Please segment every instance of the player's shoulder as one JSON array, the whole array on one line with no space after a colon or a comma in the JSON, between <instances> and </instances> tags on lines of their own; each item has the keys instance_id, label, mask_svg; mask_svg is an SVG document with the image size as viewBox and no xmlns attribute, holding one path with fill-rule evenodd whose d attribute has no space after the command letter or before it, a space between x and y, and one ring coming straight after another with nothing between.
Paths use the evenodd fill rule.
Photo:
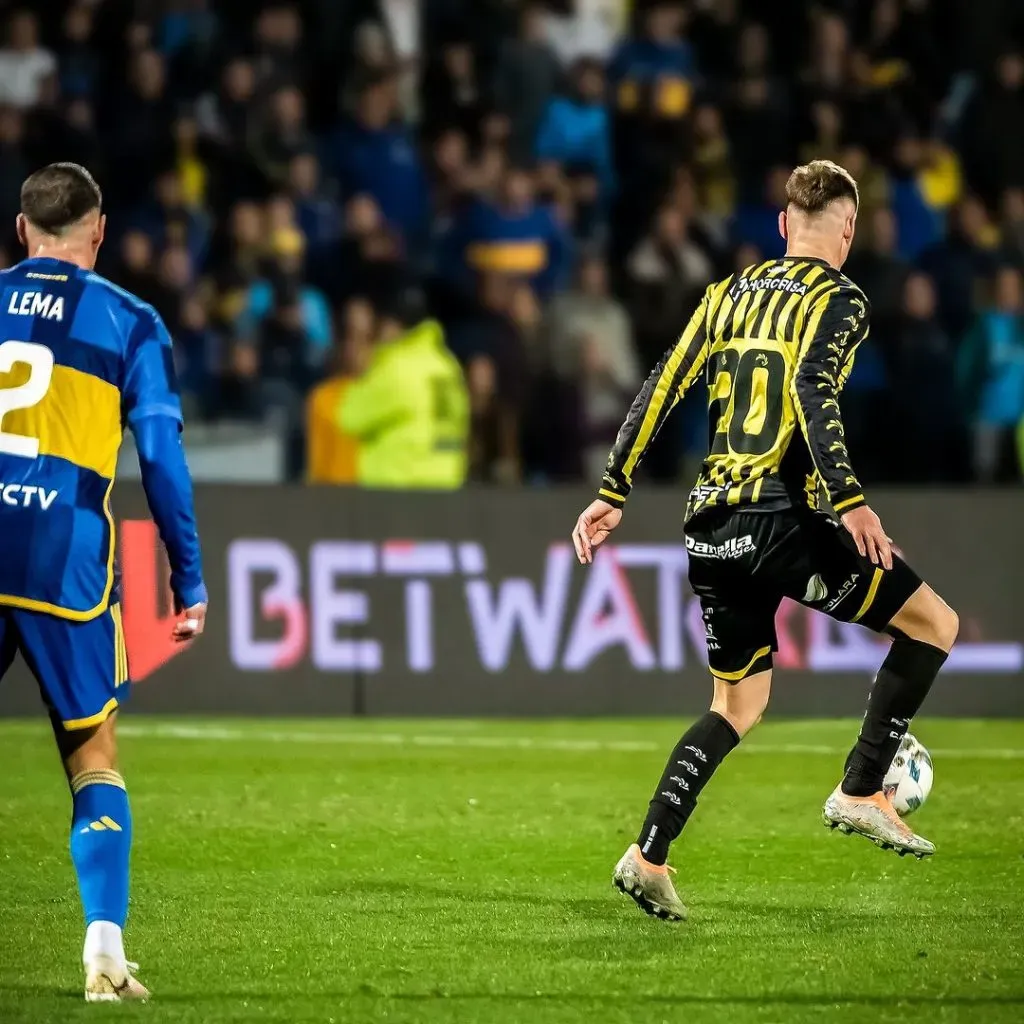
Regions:
<instances>
[{"instance_id":1,"label":"player's shoulder","mask_svg":"<svg viewBox=\"0 0 1024 1024\"><path fill-rule=\"evenodd\" d=\"M866 296L863 290L848 276L841 270L834 267L828 266L826 272L835 289L835 294L840 295L844 298L855 299L866 301Z\"/></svg>"},{"instance_id":2,"label":"player's shoulder","mask_svg":"<svg viewBox=\"0 0 1024 1024\"><path fill-rule=\"evenodd\" d=\"M830 266L825 268L829 284L823 291L817 291L815 299L824 300L832 309L840 306L851 307L853 311L862 317L867 315L870 311L870 303L864 291L850 278L839 269Z\"/></svg>"},{"instance_id":3,"label":"player's shoulder","mask_svg":"<svg viewBox=\"0 0 1024 1024\"><path fill-rule=\"evenodd\" d=\"M95 293L98 297L105 298L115 313L120 312L127 318L146 323L160 322L159 315L154 307L137 296L95 271L81 270L78 275L85 288Z\"/></svg>"}]
</instances>

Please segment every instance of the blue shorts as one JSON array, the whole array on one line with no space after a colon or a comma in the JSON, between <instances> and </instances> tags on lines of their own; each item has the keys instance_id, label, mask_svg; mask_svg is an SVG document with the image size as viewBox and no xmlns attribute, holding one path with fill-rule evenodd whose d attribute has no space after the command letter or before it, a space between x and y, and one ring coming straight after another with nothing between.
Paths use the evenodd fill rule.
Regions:
<instances>
[{"instance_id":1,"label":"blue shorts","mask_svg":"<svg viewBox=\"0 0 1024 1024\"><path fill-rule=\"evenodd\" d=\"M129 673L120 604L114 604L96 618L83 622L65 620L49 614L0 606L0 677L7 672L16 654L20 652L39 685L42 696L52 715L67 730L81 730L100 724L127 698L129 691Z\"/></svg>"}]
</instances>

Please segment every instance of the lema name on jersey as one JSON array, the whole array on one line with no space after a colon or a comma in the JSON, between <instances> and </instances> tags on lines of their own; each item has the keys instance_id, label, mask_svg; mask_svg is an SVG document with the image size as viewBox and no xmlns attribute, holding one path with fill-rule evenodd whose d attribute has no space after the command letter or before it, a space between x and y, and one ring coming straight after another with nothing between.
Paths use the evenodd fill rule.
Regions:
<instances>
[{"instance_id":1,"label":"lema name on jersey","mask_svg":"<svg viewBox=\"0 0 1024 1024\"><path fill-rule=\"evenodd\" d=\"M852 368L855 350L868 332L868 304L861 290L824 260L790 257L765 262L710 286L678 342L652 372L634 402L612 449L599 495L620 505L629 493L637 466L672 408L702 374L708 389L709 450L688 503L687 519L706 508L751 505L772 509L805 502L816 506L821 484L838 512L863 502L861 489L849 461L837 398ZM797 433L803 443L790 444Z\"/></svg>"}]
</instances>

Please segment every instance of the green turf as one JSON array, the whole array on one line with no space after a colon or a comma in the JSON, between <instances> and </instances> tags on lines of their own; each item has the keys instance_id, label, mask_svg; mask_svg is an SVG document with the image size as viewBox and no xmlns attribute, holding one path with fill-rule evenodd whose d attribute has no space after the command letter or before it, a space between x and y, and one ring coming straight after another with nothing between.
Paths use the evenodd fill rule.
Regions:
<instances>
[{"instance_id":1,"label":"green turf","mask_svg":"<svg viewBox=\"0 0 1024 1024\"><path fill-rule=\"evenodd\" d=\"M939 846L937 857L920 863L881 852L862 840L829 833L819 823L819 805L834 783L855 722L778 723L762 725L715 778L673 859L692 920L676 926L647 918L610 886L611 868L634 834L679 723L658 722L178 722L131 718L122 723L123 762L135 815L134 889L127 939L155 999L148 1006L90 1007L81 1002L80 916L67 849L68 798L43 724L0 722L0 757L6 783L0 797L0 1022L36 1023L101 1019L213 1024L224 1021L341 1022L683 1022L1024 1021L1024 723L920 722L915 730L935 754L936 792L914 823Z\"/></svg>"}]
</instances>

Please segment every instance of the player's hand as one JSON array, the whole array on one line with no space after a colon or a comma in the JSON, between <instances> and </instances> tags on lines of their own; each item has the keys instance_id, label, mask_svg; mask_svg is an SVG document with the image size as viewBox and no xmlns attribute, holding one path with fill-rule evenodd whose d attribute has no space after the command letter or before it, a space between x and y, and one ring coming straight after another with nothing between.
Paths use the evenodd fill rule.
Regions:
<instances>
[{"instance_id":1,"label":"player's hand","mask_svg":"<svg viewBox=\"0 0 1024 1024\"><path fill-rule=\"evenodd\" d=\"M174 640L179 643L187 642L202 634L205 628L205 622L207 611L207 603L200 603L184 610L184 617L175 624L172 636Z\"/></svg>"},{"instance_id":2,"label":"player's hand","mask_svg":"<svg viewBox=\"0 0 1024 1024\"><path fill-rule=\"evenodd\" d=\"M853 538L861 557L867 557L874 565L880 565L887 570L892 569L892 543L881 524L880 519L870 507L863 505L841 516L841 522Z\"/></svg>"},{"instance_id":3,"label":"player's hand","mask_svg":"<svg viewBox=\"0 0 1024 1024\"><path fill-rule=\"evenodd\" d=\"M605 541L609 535L620 523L622 516L622 509L598 498L579 516L572 534L572 538L580 565L590 564L593 560L593 551Z\"/></svg>"}]
</instances>

